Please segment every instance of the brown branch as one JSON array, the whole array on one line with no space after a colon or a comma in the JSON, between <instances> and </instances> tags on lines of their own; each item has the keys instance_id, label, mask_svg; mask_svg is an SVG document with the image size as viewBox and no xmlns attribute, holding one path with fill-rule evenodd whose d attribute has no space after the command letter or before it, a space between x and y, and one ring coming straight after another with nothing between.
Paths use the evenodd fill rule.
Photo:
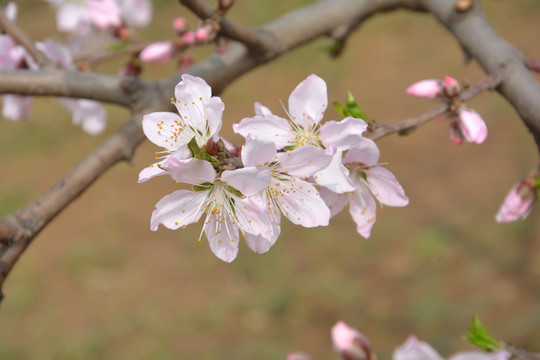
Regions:
<instances>
[{"instance_id":1,"label":"brown branch","mask_svg":"<svg viewBox=\"0 0 540 360\"><path fill-rule=\"evenodd\" d=\"M88 62L90 65L92 67L100 63L123 56L135 54L141 52L144 48L150 44L146 42L144 43L139 43L131 45L121 50L111 51L107 51L102 53L96 54L85 54L77 56L74 60L74 62Z\"/></svg>"},{"instance_id":2,"label":"brown branch","mask_svg":"<svg viewBox=\"0 0 540 360\"><path fill-rule=\"evenodd\" d=\"M252 50L261 48L265 45L263 38L251 29L242 25L229 20L221 16L218 16L217 21L220 28L220 33L226 37L244 44L247 48ZM218 15L218 11L207 3L201 0L179 0L181 4L182 4L188 8L202 20L213 18Z\"/></svg>"},{"instance_id":3,"label":"brown branch","mask_svg":"<svg viewBox=\"0 0 540 360\"><path fill-rule=\"evenodd\" d=\"M43 66L47 63L47 59L44 56L34 45L34 44L22 29L21 29L15 24L9 20L2 10L0 10L0 27L8 34L19 44L24 47L29 54L39 66Z\"/></svg>"},{"instance_id":4,"label":"brown branch","mask_svg":"<svg viewBox=\"0 0 540 360\"><path fill-rule=\"evenodd\" d=\"M504 344L504 349L511 353L511 359L514 360L540 360L540 353L532 353L518 348L514 346L508 344Z\"/></svg>"},{"instance_id":5,"label":"brown branch","mask_svg":"<svg viewBox=\"0 0 540 360\"><path fill-rule=\"evenodd\" d=\"M442 103L434 107L417 115L393 123L385 124L379 124L372 130L366 134L366 137L376 140L391 134L398 133L406 133L406 134L429 121L434 119L441 115L448 113L450 109L450 103ZM502 76L498 74L492 74L471 86L460 94L460 101L465 102L486 90L493 90L499 85L502 80Z\"/></svg>"}]
</instances>

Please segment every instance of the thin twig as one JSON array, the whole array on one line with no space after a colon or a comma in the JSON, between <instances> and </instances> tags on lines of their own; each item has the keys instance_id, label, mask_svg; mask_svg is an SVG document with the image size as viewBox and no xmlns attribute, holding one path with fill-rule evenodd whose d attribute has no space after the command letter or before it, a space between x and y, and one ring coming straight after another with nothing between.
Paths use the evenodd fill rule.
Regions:
<instances>
[{"instance_id":1,"label":"thin twig","mask_svg":"<svg viewBox=\"0 0 540 360\"><path fill-rule=\"evenodd\" d=\"M226 37L244 44L247 48L252 50L264 47L264 43L260 36L252 29L237 23L231 21L219 15L217 21L220 27L220 33ZM179 0L181 4L187 7L202 20L209 19L215 17L217 13L217 10L202 0Z\"/></svg>"},{"instance_id":2,"label":"thin twig","mask_svg":"<svg viewBox=\"0 0 540 360\"><path fill-rule=\"evenodd\" d=\"M369 132L366 136L374 140L377 140L390 134L408 132L437 117L446 113L450 110L450 105L447 103L442 103L434 107L417 115L392 123L379 125ZM460 94L460 99L463 103L484 91L488 90L492 90L498 86L502 80L502 76L499 74L492 74L471 86Z\"/></svg>"},{"instance_id":3,"label":"thin twig","mask_svg":"<svg viewBox=\"0 0 540 360\"><path fill-rule=\"evenodd\" d=\"M100 63L122 56L135 54L141 51L150 44L146 42L144 43L139 43L131 45L125 48L120 50L108 51L94 55L90 54L85 54L75 57L74 62L88 62L90 65L92 67Z\"/></svg>"},{"instance_id":4,"label":"thin twig","mask_svg":"<svg viewBox=\"0 0 540 360\"><path fill-rule=\"evenodd\" d=\"M39 50L35 47L33 43L23 30L21 29L15 24L9 20L2 10L0 10L0 27L8 34L19 44L24 47L29 54L40 67L46 64L47 60Z\"/></svg>"}]
</instances>

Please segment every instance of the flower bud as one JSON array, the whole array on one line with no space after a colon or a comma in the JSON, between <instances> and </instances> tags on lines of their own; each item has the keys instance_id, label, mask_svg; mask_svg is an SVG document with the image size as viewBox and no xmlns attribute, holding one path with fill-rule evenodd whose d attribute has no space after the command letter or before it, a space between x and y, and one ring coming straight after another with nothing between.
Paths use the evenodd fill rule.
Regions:
<instances>
[{"instance_id":1,"label":"flower bud","mask_svg":"<svg viewBox=\"0 0 540 360\"><path fill-rule=\"evenodd\" d=\"M537 198L537 187L535 186L538 181L538 176L530 176L523 180L512 188L505 199L495 218L498 223L507 223L526 218L530 212Z\"/></svg>"},{"instance_id":2,"label":"flower bud","mask_svg":"<svg viewBox=\"0 0 540 360\"><path fill-rule=\"evenodd\" d=\"M313 360L313 357L310 355L306 353L302 352L292 352L287 355L286 360Z\"/></svg>"},{"instance_id":3,"label":"flower bud","mask_svg":"<svg viewBox=\"0 0 540 360\"><path fill-rule=\"evenodd\" d=\"M173 28L178 36L180 36L184 34L188 29L188 25L186 19L182 17L177 17L173 22Z\"/></svg>"},{"instance_id":4,"label":"flower bud","mask_svg":"<svg viewBox=\"0 0 540 360\"><path fill-rule=\"evenodd\" d=\"M231 8L234 4L235 2L235 0L218 0L218 7L219 11L224 12Z\"/></svg>"},{"instance_id":5,"label":"flower bud","mask_svg":"<svg viewBox=\"0 0 540 360\"><path fill-rule=\"evenodd\" d=\"M342 321L339 321L333 326L331 331L333 344L336 351L341 357L344 360L370 360L372 356L370 344L366 337L355 329L350 327Z\"/></svg>"},{"instance_id":6,"label":"flower bud","mask_svg":"<svg viewBox=\"0 0 540 360\"><path fill-rule=\"evenodd\" d=\"M169 60L172 58L174 51L172 43L168 41L160 42L153 43L145 47L142 51L140 55L141 60L145 62L164 62Z\"/></svg>"},{"instance_id":7,"label":"flower bud","mask_svg":"<svg viewBox=\"0 0 540 360\"><path fill-rule=\"evenodd\" d=\"M455 97L460 94L460 86L458 82L455 78L448 76L446 76L443 82L443 86L444 94L448 97L450 98Z\"/></svg>"},{"instance_id":8,"label":"flower bud","mask_svg":"<svg viewBox=\"0 0 540 360\"><path fill-rule=\"evenodd\" d=\"M196 41L195 32L191 31L188 31L184 33L181 38L182 42L187 45L194 45Z\"/></svg>"},{"instance_id":9,"label":"flower bud","mask_svg":"<svg viewBox=\"0 0 540 360\"><path fill-rule=\"evenodd\" d=\"M119 26L122 21L122 12L120 8L117 3L111 0L90 0L86 2L86 10L90 18L95 26L102 30Z\"/></svg>"},{"instance_id":10,"label":"flower bud","mask_svg":"<svg viewBox=\"0 0 540 360\"><path fill-rule=\"evenodd\" d=\"M207 42L209 38L209 34L207 29L203 28L200 28L195 31L195 38L197 42L203 43Z\"/></svg>"},{"instance_id":11,"label":"flower bud","mask_svg":"<svg viewBox=\"0 0 540 360\"><path fill-rule=\"evenodd\" d=\"M442 86L440 80L423 80L418 82L417 82L407 88L406 92L410 95L423 98L433 99L440 95L442 91Z\"/></svg>"},{"instance_id":12,"label":"flower bud","mask_svg":"<svg viewBox=\"0 0 540 360\"><path fill-rule=\"evenodd\" d=\"M461 106L458 110L458 117L457 121L460 129L465 139L469 142L480 144L486 140L487 136L487 127L484 121L480 115L475 111L465 106Z\"/></svg>"}]
</instances>

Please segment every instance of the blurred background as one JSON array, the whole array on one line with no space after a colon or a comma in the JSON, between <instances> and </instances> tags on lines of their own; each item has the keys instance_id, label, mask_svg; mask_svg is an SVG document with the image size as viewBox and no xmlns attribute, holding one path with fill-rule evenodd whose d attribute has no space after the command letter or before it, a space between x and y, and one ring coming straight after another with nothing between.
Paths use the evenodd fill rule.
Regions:
<instances>
[{"instance_id":1,"label":"blurred background","mask_svg":"<svg viewBox=\"0 0 540 360\"><path fill-rule=\"evenodd\" d=\"M533 140L510 105L496 93L484 93L468 103L488 122L489 135L485 144L455 146L448 138L448 123L432 122L405 137L391 136L380 141L381 156L404 187L411 201L407 208L381 208L369 241L359 236L347 211L334 218L328 228L304 229L283 221L282 236L268 254L256 255L242 243L238 258L229 265L213 256L206 242L198 243L199 225L176 231L149 229L150 215L157 201L177 188L166 176L137 185L138 172L153 160L154 145L147 142L138 148L132 163L117 164L62 213L38 237L16 265L4 286L6 297L0 307L0 359L284 359L289 351L302 350L319 359L337 359L331 348L330 327L342 319L368 336L379 359L390 359L394 348L403 343L411 332L434 346L444 358L455 352L473 348L461 339L473 314L477 314L495 337L531 351L540 351L540 211L537 207L526 221L505 225L495 223L494 216L509 189L532 169L538 161ZM432 102L407 96L404 89L418 80L450 75L471 84L485 75L474 62L465 66L458 42L431 16L399 11L370 18L351 38L341 58L331 60L324 51L331 41L322 38L240 78L221 94L226 106L222 136L241 144L243 139L231 133L231 124L253 114L253 101L260 101L278 114L282 112L278 99L287 99L292 89L309 74L316 73L327 81L330 101L343 101L350 90L368 115L382 123L396 121L430 108ZM31 120L15 123L0 118L0 216L7 216L34 200L127 120L128 111L108 105L109 122L106 133L93 138L71 124L71 115L53 99L36 99ZM540 58L540 2L536 0L486 0L481 2L494 29L529 56ZM288 11L312 2L306 1L238 0L229 17L250 26L259 26ZM18 22L35 40L66 38L55 29L55 11L44 1L18 1L20 12ZM171 23L176 16L188 16L193 27L198 23L174 0L156 0L152 27L137 30L137 37L144 41L172 38ZM146 65L143 77L149 79L168 77L176 72L173 62L165 65ZM123 61L115 61L96 70L114 74ZM202 60L214 50L210 47L194 51L195 60ZM335 109L328 109L325 120L339 119Z\"/></svg>"}]
</instances>

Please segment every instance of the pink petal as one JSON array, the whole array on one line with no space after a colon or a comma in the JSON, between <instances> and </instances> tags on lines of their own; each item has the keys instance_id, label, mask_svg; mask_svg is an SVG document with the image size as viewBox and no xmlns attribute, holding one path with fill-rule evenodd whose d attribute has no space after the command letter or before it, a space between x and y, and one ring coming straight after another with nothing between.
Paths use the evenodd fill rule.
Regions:
<instances>
[{"instance_id":1,"label":"pink petal","mask_svg":"<svg viewBox=\"0 0 540 360\"><path fill-rule=\"evenodd\" d=\"M338 122L334 121L327 122L320 128L320 139L324 146L327 147L334 144L338 151L343 151L357 145L361 141L363 132L367 130L367 123L361 119L350 117L348 117Z\"/></svg>"},{"instance_id":2,"label":"pink petal","mask_svg":"<svg viewBox=\"0 0 540 360\"><path fill-rule=\"evenodd\" d=\"M211 98L211 88L202 78L189 75L190 74L183 74L182 79L175 88L175 97L183 102L184 101L192 101L192 99L197 99L202 98L203 103L207 101Z\"/></svg>"},{"instance_id":3,"label":"pink petal","mask_svg":"<svg viewBox=\"0 0 540 360\"><path fill-rule=\"evenodd\" d=\"M292 223L306 227L328 226L330 216L330 211L314 186L307 182L301 180L297 180L293 182L289 181L280 181L279 190L284 191L279 195L279 200L282 212Z\"/></svg>"},{"instance_id":4,"label":"pink petal","mask_svg":"<svg viewBox=\"0 0 540 360\"><path fill-rule=\"evenodd\" d=\"M376 220L376 210L377 206L374 198L370 191L365 186L360 186L351 196L349 202L349 211L353 220L357 226L357 232L366 239L370 237L371 230Z\"/></svg>"},{"instance_id":5,"label":"pink petal","mask_svg":"<svg viewBox=\"0 0 540 360\"><path fill-rule=\"evenodd\" d=\"M275 243L280 234L280 226L276 223L272 221L272 231L273 235L270 239L264 236L245 233L246 236L244 240L245 240L249 248L254 252L260 254L266 253Z\"/></svg>"},{"instance_id":6,"label":"pink petal","mask_svg":"<svg viewBox=\"0 0 540 360\"><path fill-rule=\"evenodd\" d=\"M248 134L246 138L246 142L242 149L241 155L242 159L243 166L263 166L268 163L275 161L275 157L277 152L276 145L272 141L265 137L257 138L250 134Z\"/></svg>"},{"instance_id":7,"label":"pink petal","mask_svg":"<svg viewBox=\"0 0 540 360\"><path fill-rule=\"evenodd\" d=\"M171 140L171 129L177 129L177 122L182 122L182 119L177 114L169 112L154 112L149 114L144 115L142 122L143 132L150 141L159 146L165 148L170 148Z\"/></svg>"},{"instance_id":8,"label":"pink petal","mask_svg":"<svg viewBox=\"0 0 540 360\"><path fill-rule=\"evenodd\" d=\"M151 219L151 230L155 232L160 224L161 224L170 229L176 229L196 222L201 216L203 212L201 210L208 193L204 191L197 192L185 190L178 190L162 198L156 205L156 209L153 211Z\"/></svg>"},{"instance_id":9,"label":"pink petal","mask_svg":"<svg viewBox=\"0 0 540 360\"><path fill-rule=\"evenodd\" d=\"M466 140L469 142L480 144L487 138L487 127L484 121L478 113L471 109L467 107L461 107L459 113L459 119L458 124Z\"/></svg>"},{"instance_id":10,"label":"pink petal","mask_svg":"<svg viewBox=\"0 0 540 360\"><path fill-rule=\"evenodd\" d=\"M212 252L220 259L228 263L232 262L236 257L238 253L239 235L238 227L227 213L222 216L213 216L207 215L206 221L208 222L205 233L209 243Z\"/></svg>"},{"instance_id":11,"label":"pink petal","mask_svg":"<svg viewBox=\"0 0 540 360\"><path fill-rule=\"evenodd\" d=\"M326 187L332 191L338 193L342 193L354 191L356 187L349 177L349 170L342 164L342 152L339 151L334 154L331 162L325 169L314 174L315 183ZM332 149L327 149L328 153Z\"/></svg>"},{"instance_id":12,"label":"pink petal","mask_svg":"<svg viewBox=\"0 0 540 360\"><path fill-rule=\"evenodd\" d=\"M412 334L403 345L395 349L393 357L394 360L443 360L443 358L428 344L424 342L420 341Z\"/></svg>"},{"instance_id":13,"label":"pink petal","mask_svg":"<svg viewBox=\"0 0 540 360\"><path fill-rule=\"evenodd\" d=\"M342 321L338 321L331 329L332 340L335 350L343 359L350 360L367 360L371 358L371 348L368 339L362 334Z\"/></svg>"},{"instance_id":14,"label":"pink petal","mask_svg":"<svg viewBox=\"0 0 540 360\"><path fill-rule=\"evenodd\" d=\"M262 236L270 240L272 239L274 235L271 221L269 221L267 210L259 195L254 195L241 199L237 199L235 207L236 215L240 228L246 233L258 236Z\"/></svg>"},{"instance_id":15,"label":"pink petal","mask_svg":"<svg viewBox=\"0 0 540 360\"><path fill-rule=\"evenodd\" d=\"M424 80L417 82L407 88L406 92L410 95L418 97L432 99L436 98L438 94L442 91L442 83L438 80Z\"/></svg>"},{"instance_id":16,"label":"pink petal","mask_svg":"<svg viewBox=\"0 0 540 360\"><path fill-rule=\"evenodd\" d=\"M330 190L323 186L319 187L319 194L326 204L330 210L332 217L341 212L348 202L351 194L338 194Z\"/></svg>"},{"instance_id":17,"label":"pink petal","mask_svg":"<svg viewBox=\"0 0 540 360\"><path fill-rule=\"evenodd\" d=\"M72 120L75 125L80 125L84 131L91 135L95 136L98 135L106 129L106 110L99 102L91 100L81 99L73 99L71 110L72 114Z\"/></svg>"},{"instance_id":18,"label":"pink petal","mask_svg":"<svg viewBox=\"0 0 540 360\"><path fill-rule=\"evenodd\" d=\"M31 113L31 105L34 98L27 96L12 95L8 94L3 96L2 116L10 120L14 121L18 121L22 119L30 117Z\"/></svg>"},{"instance_id":19,"label":"pink petal","mask_svg":"<svg viewBox=\"0 0 540 360\"><path fill-rule=\"evenodd\" d=\"M327 87L325 81L316 75L315 74L311 74L294 89L291 94L288 101L289 111L293 118L292 120L301 126L307 128L319 123L323 116L327 106Z\"/></svg>"},{"instance_id":20,"label":"pink petal","mask_svg":"<svg viewBox=\"0 0 540 360\"><path fill-rule=\"evenodd\" d=\"M496 352L488 353L480 351L476 351L462 352L452 355L448 360L507 360L511 358L511 354L506 350L502 350Z\"/></svg>"},{"instance_id":21,"label":"pink petal","mask_svg":"<svg viewBox=\"0 0 540 360\"><path fill-rule=\"evenodd\" d=\"M182 160L172 157L174 158L169 158L165 165L166 170L175 181L196 185L198 184L209 183L213 183L215 178L216 172L210 163L206 161L194 158Z\"/></svg>"},{"instance_id":22,"label":"pink petal","mask_svg":"<svg viewBox=\"0 0 540 360\"><path fill-rule=\"evenodd\" d=\"M111 0L87 0L85 4L87 13L95 26L102 30L112 27L120 26L122 17L121 10L116 2Z\"/></svg>"},{"instance_id":23,"label":"pink petal","mask_svg":"<svg viewBox=\"0 0 540 360\"><path fill-rule=\"evenodd\" d=\"M123 18L129 27L130 26L141 27L149 25L152 18L153 12L152 0L120 0L119 3L121 7Z\"/></svg>"},{"instance_id":24,"label":"pink petal","mask_svg":"<svg viewBox=\"0 0 540 360\"><path fill-rule=\"evenodd\" d=\"M173 46L171 42L167 41L162 41L164 42L159 42L153 43L149 45L143 49L140 55L141 60L145 62L165 62L171 59L173 55Z\"/></svg>"},{"instance_id":25,"label":"pink petal","mask_svg":"<svg viewBox=\"0 0 540 360\"><path fill-rule=\"evenodd\" d=\"M306 145L284 153L279 153L277 156L280 163L279 169L293 176L300 177L310 177L315 173L328 167L328 166L332 160L332 154L314 146L310 145Z\"/></svg>"},{"instance_id":26,"label":"pink petal","mask_svg":"<svg viewBox=\"0 0 540 360\"><path fill-rule=\"evenodd\" d=\"M205 104L204 110L206 111L206 117L205 121L207 122L210 137L213 137L216 142L219 138L219 132L222 126L222 117L225 105L224 104L220 97L211 97Z\"/></svg>"},{"instance_id":27,"label":"pink petal","mask_svg":"<svg viewBox=\"0 0 540 360\"><path fill-rule=\"evenodd\" d=\"M80 28L88 24L90 20L85 8L81 5L77 4L73 4L68 2L69 3L62 3L58 10L57 15L57 26L60 31L71 32L75 32L80 31Z\"/></svg>"},{"instance_id":28,"label":"pink petal","mask_svg":"<svg viewBox=\"0 0 540 360\"><path fill-rule=\"evenodd\" d=\"M373 167L366 171L366 178L371 191L380 203L390 206L400 207L408 205L409 201L408 197L405 194L404 190L395 177L390 171L382 167Z\"/></svg>"},{"instance_id":29,"label":"pink petal","mask_svg":"<svg viewBox=\"0 0 540 360\"><path fill-rule=\"evenodd\" d=\"M267 116L258 116L250 118L244 118L239 124L233 124L233 128L234 132L243 136L246 137L251 134L253 136L259 138L266 137L274 142L278 150L288 145L294 141L295 136L287 120L274 115L269 115Z\"/></svg>"},{"instance_id":30,"label":"pink petal","mask_svg":"<svg viewBox=\"0 0 540 360\"><path fill-rule=\"evenodd\" d=\"M5 15L11 22L15 22L17 15L18 10L17 5L13 2L9 2L6 7L4 11Z\"/></svg>"},{"instance_id":31,"label":"pink petal","mask_svg":"<svg viewBox=\"0 0 540 360\"><path fill-rule=\"evenodd\" d=\"M498 223L506 223L513 222L520 219L525 219L531 211L533 205L537 199L536 190L535 188L529 189L525 188L523 182L519 182L512 188L505 198L495 218Z\"/></svg>"},{"instance_id":32,"label":"pink petal","mask_svg":"<svg viewBox=\"0 0 540 360\"><path fill-rule=\"evenodd\" d=\"M374 141L370 139L366 138L362 138L360 142L354 147L349 150L344 157L344 162L349 163L353 162L368 165L373 165L377 163L379 159L380 155L380 151L378 147Z\"/></svg>"},{"instance_id":33,"label":"pink petal","mask_svg":"<svg viewBox=\"0 0 540 360\"><path fill-rule=\"evenodd\" d=\"M157 163L155 163L150 166L143 169L139 174L138 183L142 183L154 177L166 174L166 171L160 168Z\"/></svg>"},{"instance_id":34,"label":"pink petal","mask_svg":"<svg viewBox=\"0 0 540 360\"><path fill-rule=\"evenodd\" d=\"M260 103L259 102L255 102L254 105L254 110L256 115L260 116L264 116L273 115L273 114L268 108L264 106Z\"/></svg>"},{"instance_id":35,"label":"pink petal","mask_svg":"<svg viewBox=\"0 0 540 360\"><path fill-rule=\"evenodd\" d=\"M247 167L229 171L224 171L221 176L222 181L223 181L240 191L243 195L248 196L255 194L268 187L271 177L271 172L269 168L265 167Z\"/></svg>"}]
</instances>

